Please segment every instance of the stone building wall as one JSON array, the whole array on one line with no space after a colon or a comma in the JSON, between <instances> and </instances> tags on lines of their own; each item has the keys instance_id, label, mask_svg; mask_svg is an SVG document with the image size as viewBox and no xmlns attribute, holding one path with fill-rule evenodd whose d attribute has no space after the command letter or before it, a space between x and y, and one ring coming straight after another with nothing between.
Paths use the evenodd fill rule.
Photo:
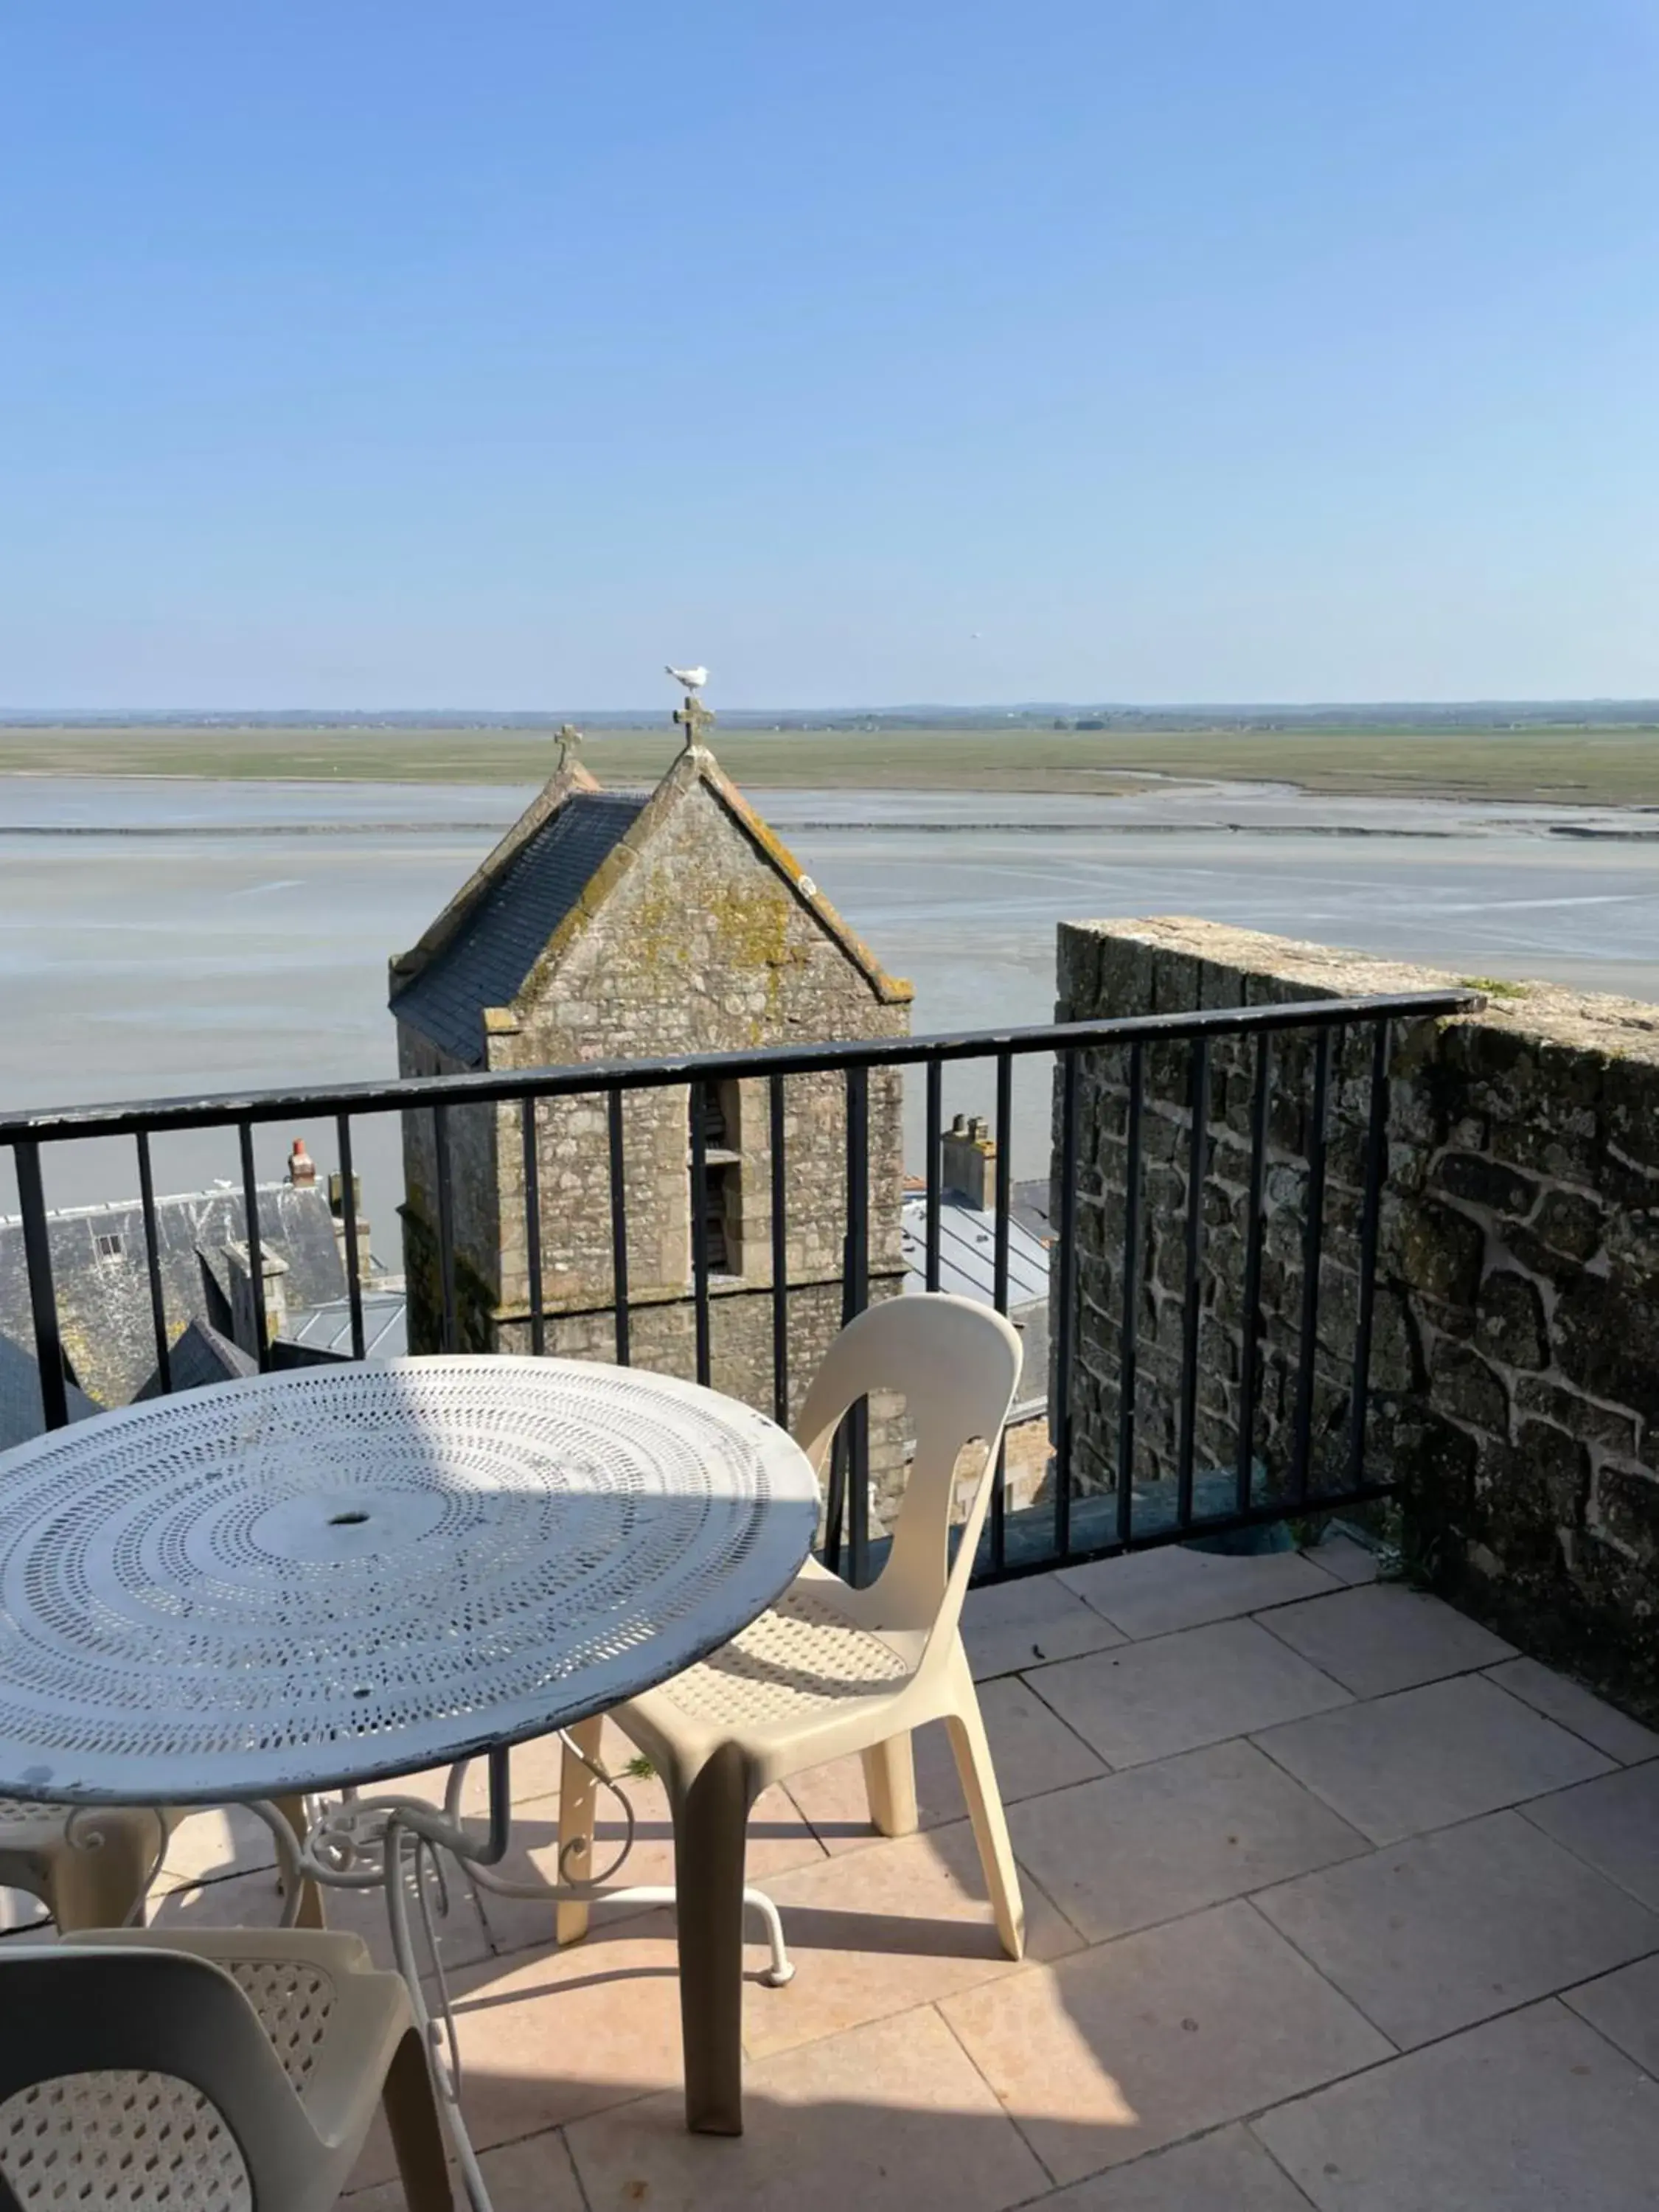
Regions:
<instances>
[{"instance_id":1,"label":"stone building wall","mask_svg":"<svg viewBox=\"0 0 1659 2212\"><path fill-rule=\"evenodd\" d=\"M635 857L596 880L592 915L531 978L516 1006L485 1017L491 1071L754 1049L775 1043L904 1036L909 1024L908 987L884 996L705 783L691 778ZM541 1102L536 1112L544 1297L549 1349L607 1358L615 1353L609 1133L605 1099L597 1095ZM690 1376L695 1370L687 1085L627 1093L623 1109L632 1350L639 1364ZM530 1291L520 1109L516 1105L452 1109L449 1137L456 1191L458 1301L462 1342L482 1348L529 1349ZM785 1096L791 1382L795 1405L840 1323L845 1223L845 1079L825 1073L789 1078ZM735 1266L710 1286L714 1386L769 1413L773 1401L770 1150L768 1085L761 1079L726 1088L731 1149L741 1157L726 1225ZM872 1298L901 1287L902 1083L896 1071L869 1076L869 1225ZM405 1240L412 1346L436 1344L441 1322L430 1116L405 1115ZM889 1408L872 1408L870 1463L878 1501L902 1481L902 1435ZM435 1049L405 1027L399 1034L404 1073L435 1072Z\"/></svg>"},{"instance_id":2,"label":"stone building wall","mask_svg":"<svg viewBox=\"0 0 1659 2212\"><path fill-rule=\"evenodd\" d=\"M1536 985L1488 985L1486 1008L1454 1019L1395 1024L1388 1071L1387 1151L1363 1479L1400 1485L1405 1544L1418 1572L1540 1655L1563 1662L1650 1713L1659 1708L1659 1008ZM1059 1019L1468 986L1473 981L1191 921L1064 925L1059 951ZM1077 1464L1085 1489L1115 1482L1123 1201L1123 1054L1085 1054L1081 1086ZM1137 1480L1167 1476L1173 1466L1184 1266L1190 1047L1146 1052L1143 1203L1148 1235L1140 1327ZM1253 1041L1212 1045L1212 1145L1205 1176L1198 1468L1232 1468L1237 1456ZM1288 1482L1297 1383L1313 1036L1275 1036L1264 1227L1261 1407L1250 1442L1261 1489ZM1310 1476L1315 1489L1346 1483L1370 1045L1357 1031L1334 1057Z\"/></svg>"}]
</instances>

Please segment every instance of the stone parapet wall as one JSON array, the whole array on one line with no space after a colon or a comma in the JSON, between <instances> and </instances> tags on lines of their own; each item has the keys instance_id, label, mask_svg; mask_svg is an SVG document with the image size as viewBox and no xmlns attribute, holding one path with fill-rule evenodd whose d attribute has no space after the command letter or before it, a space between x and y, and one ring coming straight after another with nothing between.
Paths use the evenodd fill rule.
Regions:
<instances>
[{"instance_id":1,"label":"stone parapet wall","mask_svg":"<svg viewBox=\"0 0 1659 2212\"><path fill-rule=\"evenodd\" d=\"M1407 1549L1421 1573L1534 1650L1577 1668L1650 1713L1659 1708L1659 1008L1541 985L1488 985L1486 1008L1457 1019L1395 1024L1386 1071L1387 1176L1379 1213L1375 1319L1362 1479L1399 1485ZM1059 934L1059 1019L1464 987L1480 980L1399 965L1198 921L1066 924ZM1109 1489L1116 1480L1127 1096L1122 1050L1084 1054L1080 1087L1076 1467L1084 1489ZM1136 1480L1167 1476L1176 1455L1185 1281L1191 1047L1182 1042L1145 1054L1142 1205L1146 1236L1139 1322ZM1258 1410L1248 1445L1260 1486L1284 1490L1293 1475L1314 1037L1275 1036L1264 1193ZM1238 1456L1254 1041L1229 1040L1212 1047L1212 1140L1205 1164L1196 1445L1200 1468L1235 1466ZM1353 1361L1371 1072L1370 1035L1353 1031L1332 1054L1325 1224L1310 1392L1312 1487L1340 1487L1350 1479Z\"/></svg>"}]
</instances>

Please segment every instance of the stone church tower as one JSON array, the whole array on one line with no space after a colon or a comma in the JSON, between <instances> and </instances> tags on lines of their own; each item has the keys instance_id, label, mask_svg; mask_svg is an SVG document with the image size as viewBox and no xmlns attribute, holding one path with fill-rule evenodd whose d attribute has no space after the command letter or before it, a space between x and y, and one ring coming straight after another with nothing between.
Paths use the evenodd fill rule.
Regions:
<instances>
[{"instance_id":1,"label":"stone church tower","mask_svg":"<svg viewBox=\"0 0 1659 2212\"><path fill-rule=\"evenodd\" d=\"M505 1070L908 1034L911 987L889 976L696 740L703 714L692 709L690 742L652 793L606 792L574 761L561 769L412 951L392 961L390 990L403 1075ZM769 1086L763 1079L625 1093L623 1103L631 1352L637 1364L690 1376L696 1372L690 1115L702 1114L707 1149L712 1377L715 1386L769 1413L773 1404ZM536 1125L545 1344L551 1352L609 1359L615 1356L610 1151L605 1102L599 1097L543 1102ZM449 1109L459 1345L482 1350L531 1349L523 1128L518 1102ZM795 1403L841 1320L844 1200L844 1079L835 1073L792 1077L786 1085L790 1373ZM439 1349L442 1331L432 1114L422 1109L404 1115L406 1198L403 1212L411 1352ZM896 1292L902 1284L901 1077L878 1069L869 1079L871 1297ZM878 1425L871 1438L878 1494L891 1478Z\"/></svg>"}]
</instances>

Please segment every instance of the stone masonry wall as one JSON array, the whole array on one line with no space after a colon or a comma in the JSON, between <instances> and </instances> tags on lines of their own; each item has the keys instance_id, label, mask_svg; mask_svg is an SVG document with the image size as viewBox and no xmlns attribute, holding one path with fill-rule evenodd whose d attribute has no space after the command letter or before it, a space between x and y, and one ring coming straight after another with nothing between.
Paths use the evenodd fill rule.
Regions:
<instances>
[{"instance_id":1,"label":"stone masonry wall","mask_svg":"<svg viewBox=\"0 0 1659 2212\"><path fill-rule=\"evenodd\" d=\"M908 998L884 1000L704 786L693 787L544 979L533 978L515 1013L487 1017L489 1067L505 1069L750 1049L780 1042L902 1036L908 1030ZM549 1348L587 1356L615 1356L609 1139L605 1101L600 1096L541 1103L536 1115L544 1303ZM687 1087L627 1094L623 1107L632 1351L639 1364L689 1375L695 1366ZM449 1130L457 1185L458 1294L464 1343L528 1349L530 1297L521 1124L516 1106L453 1109ZM840 1319L845 1228L845 1083L838 1074L790 1078L785 1097L791 1382L796 1407ZM769 1413L773 1403L770 1158L768 1085L760 1080L728 1087L729 1147L742 1157L727 1226L735 1267L712 1285L711 1335L714 1386ZM873 1071L869 1084L871 1296L878 1298L901 1287L902 1087L896 1073ZM436 1343L440 1311L428 1117L406 1115L405 1261L410 1281L411 1346ZM902 1432L891 1408L872 1407L870 1466L878 1504L902 1482ZM418 1054L419 1039L406 1039L404 1064Z\"/></svg>"},{"instance_id":2,"label":"stone masonry wall","mask_svg":"<svg viewBox=\"0 0 1659 2212\"><path fill-rule=\"evenodd\" d=\"M1571 1668L1650 1716L1659 1710L1659 1009L1542 985L1501 985L1469 1017L1395 1024L1388 1072L1388 1173L1382 1206L1364 1480L1400 1485L1405 1545L1416 1571L1534 1652ZM1059 937L1059 1019L1463 986L1472 981L1195 921L1063 925ZM1077 1463L1084 1488L1110 1489L1115 1480L1124 1181L1124 1054L1085 1054L1081 1085ZM1182 1296L1191 1054L1186 1044L1147 1051L1143 1131L1145 1249L1136 1480L1166 1478L1173 1468ZM1275 1036L1262 1261L1260 1409L1250 1442L1259 1495L1288 1482L1298 1358L1313 1036ZM1212 1045L1212 1146L1205 1177L1198 1468L1231 1468L1237 1456L1253 1041ZM1346 1484L1370 1048L1369 1035L1353 1032L1334 1056L1310 1475L1314 1489Z\"/></svg>"}]
</instances>

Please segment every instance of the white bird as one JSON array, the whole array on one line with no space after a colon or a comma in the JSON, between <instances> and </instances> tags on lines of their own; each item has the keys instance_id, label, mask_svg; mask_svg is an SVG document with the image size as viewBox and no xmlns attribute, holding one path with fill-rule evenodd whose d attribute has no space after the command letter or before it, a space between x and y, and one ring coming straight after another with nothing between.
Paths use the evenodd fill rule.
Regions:
<instances>
[{"instance_id":1,"label":"white bird","mask_svg":"<svg viewBox=\"0 0 1659 2212\"><path fill-rule=\"evenodd\" d=\"M702 665L688 668L679 668L666 664L666 672L688 692L700 690L708 681L708 671Z\"/></svg>"}]
</instances>

